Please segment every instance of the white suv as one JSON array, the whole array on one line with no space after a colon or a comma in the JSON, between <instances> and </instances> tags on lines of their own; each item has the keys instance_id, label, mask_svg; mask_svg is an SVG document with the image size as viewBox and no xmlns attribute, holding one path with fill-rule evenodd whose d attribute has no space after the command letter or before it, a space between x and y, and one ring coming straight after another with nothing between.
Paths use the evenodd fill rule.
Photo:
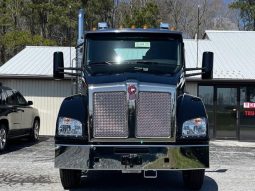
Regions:
<instances>
[{"instance_id":1,"label":"white suv","mask_svg":"<svg viewBox=\"0 0 255 191\"><path fill-rule=\"evenodd\" d=\"M10 139L18 138L27 136L33 141L38 141L39 138L40 120L39 114L37 109L30 106L34 103L32 101L28 101L23 97L21 93L8 87L0 86L0 152L6 148L7 142Z\"/></svg>"}]
</instances>

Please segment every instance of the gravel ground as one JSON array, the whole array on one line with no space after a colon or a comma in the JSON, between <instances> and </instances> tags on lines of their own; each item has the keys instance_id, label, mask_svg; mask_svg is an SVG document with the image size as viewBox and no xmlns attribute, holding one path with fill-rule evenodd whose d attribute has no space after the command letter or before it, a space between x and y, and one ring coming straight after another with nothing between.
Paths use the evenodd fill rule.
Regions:
<instances>
[{"instance_id":1,"label":"gravel ground","mask_svg":"<svg viewBox=\"0 0 255 191\"><path fill-rule=\"evenodd\" d=\"M33 144L25 140L15 141L10 142L9 146L6 152L0 154L0 191L17 190L27 191L48 190L63 190L62 186L60 182L58 169L54 169L54 142L52 137L42 137L38 144ZM234 141L211 141L210 154L210 158L211 168L207 169L204 184L201 190L206 191L255 191L255 143L250 143ZM78 190L90 190L92 191L107 190L115 191L120 190L124 191L129 190L135 191L138 190L156 190L161 191L165 190L174 191L179 191L186 190L182 182L181 172L165 172L159 173L158 179L145 179L139 174L125 174L105 172L102 174L91 173L88 180L84 178L80 187Z\"/></svg>"}]
</instances>

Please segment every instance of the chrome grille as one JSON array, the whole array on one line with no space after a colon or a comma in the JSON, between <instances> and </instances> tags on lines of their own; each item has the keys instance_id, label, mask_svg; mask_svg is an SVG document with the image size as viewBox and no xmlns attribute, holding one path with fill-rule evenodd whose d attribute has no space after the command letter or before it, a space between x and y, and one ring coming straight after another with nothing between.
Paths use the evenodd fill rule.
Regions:
<instances>
[{"instance_id":1,"label":"chrome grille","mask_svg":"<svg viewBox=\"0 0 255 191\"><path fill-rule=\"evenodd\" d=\"M128 137L128 125L127 108L128 110L126 92L97 92L99 93L94 93L93 100L93 136L96 138L121 138Z\"/></svg>"},{"instance_id":2,"label":"chrome grille","mask_svg":"<svg viewBox=\"0 0 255 191\"><path fill-rule=\"evenodd\" d=\"M136 137L144 138L157 137L170 137L171 117L171 95L170 93L146 92L140 92L138 97L137 104L137 114Z\"/></svg>"}]
</instances>

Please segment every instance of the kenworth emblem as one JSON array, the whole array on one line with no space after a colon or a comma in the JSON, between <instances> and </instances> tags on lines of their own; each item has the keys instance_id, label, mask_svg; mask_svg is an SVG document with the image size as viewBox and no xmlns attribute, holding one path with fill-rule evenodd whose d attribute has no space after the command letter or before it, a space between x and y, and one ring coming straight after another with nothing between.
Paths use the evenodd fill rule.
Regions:
<instances>
[{"instance_id":1,"label":"kenworth emblem","mask_svg":"<svg viewBox=\"0 0 255 191\"><path fill-rule=\"evenodd\" d=\"M128 84L128 96L129 100L133 100L137 98L136 97L137 88L135 84Z\"/></svg>"}]
</instances>

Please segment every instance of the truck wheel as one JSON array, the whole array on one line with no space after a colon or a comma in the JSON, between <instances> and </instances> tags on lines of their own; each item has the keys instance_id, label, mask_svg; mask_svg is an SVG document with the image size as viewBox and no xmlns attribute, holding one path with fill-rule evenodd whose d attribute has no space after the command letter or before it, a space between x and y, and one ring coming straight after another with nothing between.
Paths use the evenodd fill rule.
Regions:
<instances>
[{"instance_id":1,"label":"truck wheel","mask_svg":"<svg viewBox=\"0 0 255 191\"><path fill-rule=\"evenodd\" d=\"M78 186L79 186L81 178L81 170L62 169L60 169L60 177L62 185L64 188L65 189L69 189L74 188Z\"/></svg>"},{"instance_id":2,"label":"truck wheel","mask_svg":"<svg viewBox=\"0 0 255 191\"><path fill-rule=\"evenodd\" d=\"M184 184L189 188L195 190L200 190L203 184L205 171L204 169L202 170L190 170L182 171Z\"/></svg>"},{"instance_id":3,"label":"truck wheel","mask_svg":"<svg viewBox=\"0 0 255 191\"><path fill-rule=\"evenodd\" d=\"M5 126L3 125L1 125L0 128L0 152L4 151L6 147L7 143L7 131Z\"/></svg>"},{"instance_id":4,"label":"truck wheel","mask_svg":"<svg viewBox=\"0 0 255 191\"><path fill-rule=\"evenodd\" d=\"M32 130L30 135L30 139L35 142L39 140L39 133L40 127L40 123L38 119L35 119L34 122Z\"/></svg>"}]
</instances>

